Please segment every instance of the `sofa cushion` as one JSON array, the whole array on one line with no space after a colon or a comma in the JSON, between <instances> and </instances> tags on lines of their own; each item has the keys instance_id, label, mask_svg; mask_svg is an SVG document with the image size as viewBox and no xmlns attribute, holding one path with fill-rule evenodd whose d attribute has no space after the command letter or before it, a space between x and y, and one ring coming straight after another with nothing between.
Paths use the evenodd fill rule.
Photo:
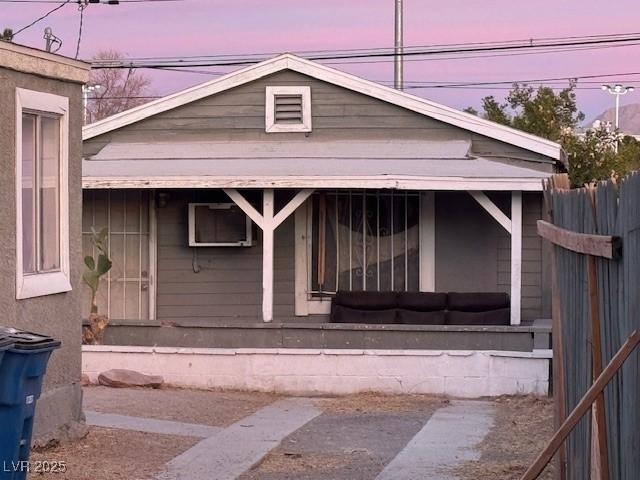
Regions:
<instances>
[{"instance_id":1,"label":"sofa cushion","mask_svg":"<svg viewBox=\"0 0 640 480\"><path fill-rule=\"evenodd\" d=\"M369 324L392 324L396 323L396 309L372 310L365 310L355 309L340 305L335 305L332 307L331 318L332 323L346 323Z\"/></svg>"},{"instance_id":2,"label":"sofa cushion","mask_svg":"<svg viewBox=\"0 0 640 480\"><path fill-rule=\"evenodd\" d=\"M447 293L423 292L401 292L397 294L397 304L399 308L421 312L431 312L435 311L446 310L447 304Z\"/></svg>"},{"instance_id":3,"label":"sofa cushion","mask_svg":"<svg viewBox=\"0 0 640 480\"><path fill-rule=\"evenodd\" d=\"M502 292L490 293L476 292L470 293L448 292L448 309L453 311L472 312L480 312L505 308L509 308L510 304L508 294Z\"/></svg>"},{"instance_id":4,"label":"sofa cushion","mask_svg":"<svg viewBox=\"0 0 640 480\"><path fill-rule=\"evenodd\" d=\"M402 309L397 309L397 323L401 324L418 325L444 325L446 320L446 315L444 310L436 311L418 311Z\"/></svg>"},{"instance_id":5,"label":"sofa cushion","mask_svg":"<svg viewBox=\"0 0 640 480\"><path fill-rule=\"evenodd\" d=\"M339 305L351 308L363 310L379 310L392 309L396 307L396 292L380 292L368 291L364 292L360 291L356 292L338 291L333 299L333 305Z\"/></svg>"},{"instance_id":6,"label":"sofa cushion","mask_svg":"<svg viewBox=\"0 0 640 480\"><path fill-rule=\"evenodd\" d=\"M467 325L471 326L484 325L510 325L510 308L501 308L503 309L498 309L481 312L472 312L448 311L446 315L446 324L451 325Z\"/></svg>"}]
</instances>

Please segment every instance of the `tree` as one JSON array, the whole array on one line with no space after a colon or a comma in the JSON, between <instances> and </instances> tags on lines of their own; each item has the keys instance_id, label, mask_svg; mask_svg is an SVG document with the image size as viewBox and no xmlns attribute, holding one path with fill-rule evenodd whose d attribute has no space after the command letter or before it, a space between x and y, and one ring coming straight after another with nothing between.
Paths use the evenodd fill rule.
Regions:
<instances>
[{"instance_id":1,"label":"tree","mask_svg":"<svg viewBox=\"0 0 640 480\"><path fill-rule=\"evenodd\" d=\"M556 94L552 88L541 85L538 89L524 84L514 83L504 103L500 103L492 96L485 97L482 101L483 112L482 116L486 119L558 142L566 129L574 130L585 117L577 108L575 92L575 81L571 81L568 87ZM468 107L467 112L478 114L474 109Z\"/></svg>"},{"instance_id":2,"label":"tree","mask_svg":"<svg viewBox=\"0 0 640 480\"><path fill-rule=\"evenodd\" d=\"M587 129L584 135L578 136L568 132L562 136L561 143L568 156L569 170L569 175L572 185L578 187L589 183L612 178L621 178L635 170L640 169L640 142L633 137L623 135L616 130L612 130L607 124L601 124L591 129Z\"/></svg>"},{"instance_id":3,"label":"tree","mask_svg":"<svg viewBox=\"0 0 640 480\"><path fill-rule=\"evenodd\" d=\"M149 90L151 80L139 71L110 68L92 70L90 76L90 84L102 86L99 90L94 91L88 104L88 115L91 123L120 112L140 105L149 101ZM122 54L114 50L99 51L92 60L118 60L123 58Z\"/></svg>"},{"instance_id":4,"label":"tree","mask_svg":"<svg viewBox=\"0 0 640 480\"><path fill-rule=\"evenodd\" d=\"M578 110L575 93L575 81L571 81L568 87L556 94L552 88L541 85L537 90L532 87L515 83L503 103L498 102L492 95L482 99L482 116L486 119L505 125L560 143L567 155L569 176L574 187L579 187L591 182L624 176L632 171L640 168L640 142L632 137L623 135L617 130L613 130L607 125L599 125L592 129L588 129L584 135L575 135L575 129L585 118L583 113ZM468 108L466 112L478 115L476 109Z\"/></svg>"}]
</instances>

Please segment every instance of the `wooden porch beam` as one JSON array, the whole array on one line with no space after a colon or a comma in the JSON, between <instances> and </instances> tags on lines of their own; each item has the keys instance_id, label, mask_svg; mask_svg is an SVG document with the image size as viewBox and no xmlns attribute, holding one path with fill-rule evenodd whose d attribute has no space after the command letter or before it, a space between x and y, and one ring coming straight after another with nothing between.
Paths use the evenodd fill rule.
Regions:
<instances>
[{"instance_id":1,"label":"wooden porch beam","mask_svg":"<svg viewBox=\"0 0 640 480\"><path fill-rule=\"evenodd\" d=\"M519 325L521 322L521 302L522 280L522 212L523 208L522 197L522 192L513 190L511 198L511 277L510 304L510 320L511 325Z\"/></svg>"},{"instance_id":2,"label":"wooden porch beam","mask_svg":"<svg viewBox=\"0 0 640 480\"><path fill-rule=\"evenodd\" d=\"M239 207L260 227L263 233L263 256L262 285L263 289L262 310L263 322L271 322L273 318L273 302L274 296L273 292L274 280L274 233L276 228L302 205L313 192L313 189L304 189L299 192L275 215L274 188L265 188L263 192L263 211L261 215L237 189L224 189L224 191L232 200Z\"/></svg>"},{"instance_id":3,"label":"wooden porch beam","mask_svg":"<svg viewBox=\"0 0 640 480\"><path fill-rule=\"evenodd\" d=\"M278 226L292 214L296 211L299 206L302 205L313 192L313 189L303 189L296 194L292 200L287 203L275 216L274 219L275 226L274 228Z\"/></svg>"},{"instance_id":4,"label":"wooden porch beam","mask_svg":"<svg viewBox=\"0 0 640 480\"><path fill-rule=\"evenodd\" d=\"M263 268L262 277L263 295L262 310L264 322L271 322L273 318L273 301L274 297L273 293L274 281L274 231L276 227L274 220L274 189L265 189L263 192L263 217L264 221L263 234Z\"/></svg>"},{"instance_id":5,"label":"wooden porch beam","mask_svg":"<svg viewBox=\"0 0 640 480\"><path fill-rule=\"evenodd\" d=\"M231 199L246 215L250 217L253 222L257 224L260 228L264 230L264 219L262 215L250 204L242 194L235 189L222 189Z\"/></svg>"},{"instance_id":6,"label":"wooden porch beam","mask_svg":"<svg viewBox=\"0 0 640 480\"><path fill-rule=\"evenodd\" d=\"M470 191L468 192L511 236L511 272L510 303L511 307L510 320L511 325L519 325L521 322L521 301L522 279L522 191L512 191L511 200L511 219L482 191Z\"/></svg>"},{"instance_id":7,"label":"wooden porch beam","mask_svg":"<svg viewBox=\"0 0 640 480\"><path fill-rule=\"evenodd\" d=\"M470 191L468 193L508 232L511 233L512 221L483 191Z\"/></svg>"}]
</instances>

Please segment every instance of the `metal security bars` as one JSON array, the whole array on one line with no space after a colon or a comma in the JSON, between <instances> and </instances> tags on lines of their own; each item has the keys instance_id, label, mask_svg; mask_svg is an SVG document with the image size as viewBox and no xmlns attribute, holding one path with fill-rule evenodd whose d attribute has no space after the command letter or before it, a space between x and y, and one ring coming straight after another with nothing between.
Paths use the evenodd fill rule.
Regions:
<instances>
[{"instance_id":1,"label":"metal security bars","mask_svg":"<svg viewBox=\"0 0 640 480\"><path fill-rule=\"evenodd\" d=\"M419 244L420 196L418 192L393 192L378 190L341 190L315 193L312 198L311 232L311 263L309 283L312 295L332 294L340 290L365 291L418 291L420 280Z\"/></svg>"},{"instance_id":2,"label":"metal security bars","mask_svg":"<svg viewBox=\"0 0 640 480\"><path fill-rule=\"evenodd\" d=\"M98 292L98 307L100 312L106 313L110 319L129 320L148 320L152 309L150 303L153 299L150 290L152 278L150 255L150 203L149 193L145 191L112 190L108 191L93 190L84 192L83 225L83 255L95 254L91 242L91 225L97 230L107 227L109 232L107 237L109 254L113 262L113 267L104 280ZM89 300L83 302L83 318L87 318L89 311ZM88 288L84 285L83 296L89 298Z\"/></svg>"}]
</instances>

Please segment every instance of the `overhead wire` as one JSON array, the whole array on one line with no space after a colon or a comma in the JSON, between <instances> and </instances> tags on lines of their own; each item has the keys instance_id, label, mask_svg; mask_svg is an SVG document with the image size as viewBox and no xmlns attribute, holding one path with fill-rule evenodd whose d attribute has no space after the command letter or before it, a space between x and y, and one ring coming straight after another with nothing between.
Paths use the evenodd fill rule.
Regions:
<instances>
[{"instance_id":1,"label":"overhead wire","mask_svg":"<svg viewBox=\"0 0 640 480\"><path fill-rule=\"evenodd\" d=\"M66 0L59 5L38 18L33 21L29 24L19 29L12 34L13 37L26 30L49 16L62 8L71 2L71 0ZM59 1L55 3L60 3Z\"/></svg>"}]
</instances>

